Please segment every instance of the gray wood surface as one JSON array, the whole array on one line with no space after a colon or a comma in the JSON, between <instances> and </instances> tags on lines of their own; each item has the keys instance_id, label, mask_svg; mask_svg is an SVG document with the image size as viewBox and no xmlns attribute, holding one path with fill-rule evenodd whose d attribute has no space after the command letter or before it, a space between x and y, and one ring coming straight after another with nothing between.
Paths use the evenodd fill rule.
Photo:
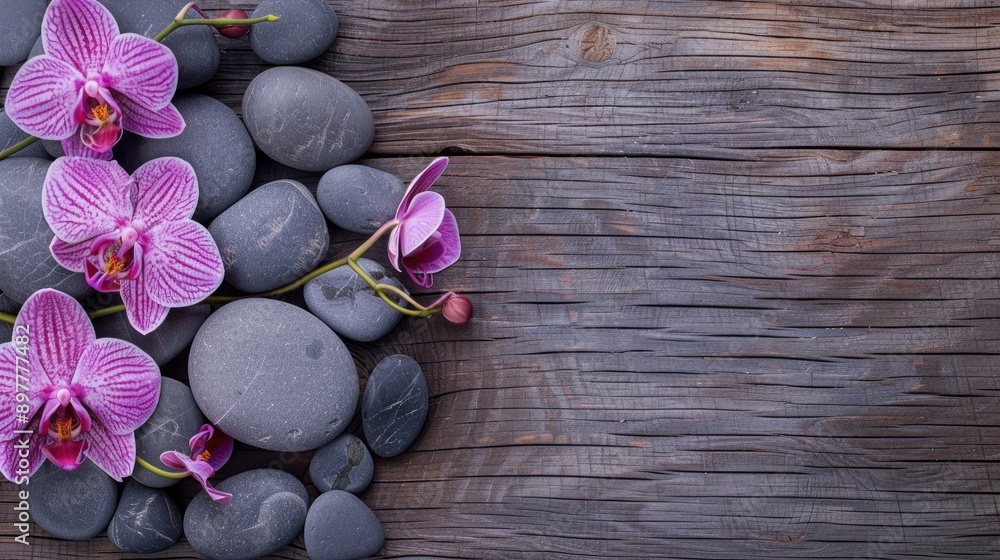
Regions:
<instances>
[{"instance_id":1,"label":"gray wood surface","mask_svg":"<svg viewBox=\"0 0 1000 560\"><path fill-rule=\"evenodd\" d=\"M979 2L816 2L449 0L336 2L342 30L332 51L305 65L334 75L358 91L373 108L378 134L365 162L408 179L438 153L454 156L438 187L456 214L463 237L463 259L440 276L428 297L448 289L468 294L476 308L469 326L409 319L376 345L350 345L363 376L386 354L407 353L422 363L430 385L431 410L425 430L411 451L377 463L375 482L362 497L384 524L387 541L380 557L779 559L832 558L997 558L1000 554L999 328L1000 311L1000 163L998 159L1000 8ZM0 484L0 557L41 559L124 557L104 538L74 544L34 535L31 548L12 544L13 491ZM244 41L223 40L222 70L203 90L238 110L243 89L264 66ZM310 455L242 451L223 474L269 465L303 476ZM257 181L293 177L313 186L319 178L262 161ZM184 541L153 559L197 557ZM274 558L306 559L301 538ZM359 238L342 235L332 250L346 253ZM213 0L205 8L249 7L247 3ZM176 491L183 503L197 488L188 483ZM13 74L3 69L0 95Z\"/></svg>"}]
</instances>

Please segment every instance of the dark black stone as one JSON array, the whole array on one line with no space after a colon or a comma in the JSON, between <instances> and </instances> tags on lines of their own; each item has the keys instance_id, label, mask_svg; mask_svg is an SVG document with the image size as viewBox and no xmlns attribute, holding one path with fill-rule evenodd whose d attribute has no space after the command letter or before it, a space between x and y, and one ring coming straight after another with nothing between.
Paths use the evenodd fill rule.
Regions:
<instances>
[{"instance_id":1,"label":"dark black stone","mask_svg":"<svg viewBox=\"0 0 1000 560\"><path fill-rule=\"evenodd\" d=\"M329 242L329 234L325 219L311 194L300 182L288 180L279 180L264 185L254 190L217 217L208 228L220 251L225 269L225 281L237 289L250 293L257 293L277 288L296 280L313 270L326 254Z\"/></svg>"},{"instance_id":2,"label":"dark black stone","mask_svg":"<svg viewBox=\"0 0 1000 560\"><path fill-rule=\"evenodd\" d=\"M308 282L304 288L304 297L309 310L323 321L339 335L356 341L369 342L380 338L392 330L402 317L401 313L391 307L350 267L344 266L330 271ZM385 269L375 261L362 258L357 263L378 283L387 284L406 291L402 284L396 279L387 275ZM401 297L392 296L397 305L402 303Z\"/></svg>"},{"instance_id":3,"label":"dark black stone","mask_svg":"<svg viewBox=\"0 0 1000 560\"><path fill-rule=\"evenodd\" d=\"M405 191L406 187L402 181L390 173L362 165L350 164L333 168L323 175L317 187L317 200L324 214L334 225L356 233L373 233L386 222L395 217L395 213Z\"/></svg>"},{"instance_id":4,"label":"dark black stone","mask_svg":"<svg viewBox=\"0 0 1000 560\"><path fill-rule=\"evenodd\" d=\"M0 36L0 66L11 66L22 63L26 60L35 41L40 36L41 22L49 0L0 0L0 11L3 15L4 21L4 28Z\"/></svg>"},{"instance_id":5,"label":"dark black stone","mask_svg":"<svg viewBox=\"0 0 1000 560\"><path fill-rule=\"evenodd\" d=\"M262 17L271 14L280 16L278 21L259 24L252 26L249 34L251 47L267 63L278 65L289 65L302 63L317 57L329 49L335 40L338 27L338 19L334 11L325 0L262 0L252 14L252 18Z\"/></svg>"},{"instance_id":6,"label":"dark black stone","mask_svg":"<svg viewBox=\"0 0 1000 560\"><path fill-rule=\"evenodd\" d=\"M214 503L204 491L195 496L184 515L184 534L195 550L213 560L244 560L268 555L291 543L302 530L306 519L308 504L308 494L300 481L290 474L279 470L261 469L244 472L229 478L216 485L217 490L234 494L227 504Z\"/></svg>"},{"instance_id":7,"label":"dark black stone","mask_svg":"<svg viewBox=\"0 0 1000 560\"><path fill-rule=\"evenodd\" d=\"M318 449L311 460L309 468L310 476L317 489L321 492L327 492L331 490L342 490L356 494L365 490L372 481L374 473L374 461L361 439L349 433L344 433L333 441Z\"/></svg>"},{"instance_id":8,"label":"dark black stone","mask_svg":"<svg viewBox=\"0 0 1000 560\"><path fill-rule=\"evenodd\" d=\"M43 288L53 288L78 298L92 291L82 274L69 271L57 264L48 248L54 236L42 213L41 195L44 178L51 162L42 158L23 157L0 160L0 291L21 304L33 293Z\"/></svg>"},{"instance_id":9,"label":"dark black stone","mask_svg":"<svg viewBox=\"0 0 1000 560\"><path fill-rule=\"evenodd\" d=\"M4 150L25 139L30 135L25 132L12 122L5 112L0 111L0 151ZM9 157L28 157L49 158L48 154L43 145L40 141L37 141L27 147L22 149Z\"/></svg>"},{"instance_id":10,"label":"dark black stone","mask_svg":"<svg viewBox=\"0 0 1000 560\"><path fill-rule=\"evenodd\" d=\"M137 456L158 468L169 471L175 470L165 466L159 459L161 452L172 450L185 455L190 455L189 439L200 431L204 419L187 385L168 377L161 377L160 397L152 416L135 432L137 452ZM177 484L181 479L161 477L138 465L133 472L132 478L148 487L161 488Z\"/></svg>"},{"instance_id":11,"label":"dark black stone","mask_svg":"<svg viewBox=\"0 0 1000 560\"><path fill-rule=\"evenodd\" d=\"M242 108L246 126L256 145L267 155L282 164L305 171L324 171L353 161L365 153L374 139L374 120L370 109L362 98L348 86L336 79L315 70L290 66L283 66L265 70L253 79L244 94Z\"/></svg>"},{"instance_id":12,"label":"dark black stone","mask_svg":"<svg viewBox=\"0 0 1000 560\"><path fill-rule=\"evenodd\" d=\"M87 540L100 534L108 525L115 511L118 498L117 483L89 459L72 471L63 470L46 460L22 489L29 492L30 517L45 531L58 538L68 540Z\"/></svg>"},{"instance_id":13,"label":"dark black stone","mask_svg":"<svg viewBox=\"0 0 1000 560\"><path fill-rule=\"evenodd\" d=\"M359 385L355 364L347 348L334 332L308 312L291 304L269 299L244 299L227 304L210 316L196 336L189 355L188 374L195 399L208 419L233 438L250 445L276 451L300 451L318 448L340 435L354 414L357 405Z\"/></svg>"},{"instance_id":14,"label":"dark black stone","mask_svg":"<svg viewBox=\"0 0 1000 560\"><path fill-rule=\"evenodd\" d=\"M429 402L429 392L425 377L418 363L410 357L402 355L393 355L382 360L369 377L362 400L362 423L365 436L371 451L383 457L393 457L405 451L417 438L427 417Z\"/></svg>"},{"instance_id":15,"label":"dark black stone","mask_svg":"<svg viewBox=\"0 0 1000 560\"><path fill-rule=\"evenodd\" d=\"M142 335L131 326L125 313L117 313L93 320L97 337L118 338L132 343L151 356L158 365L162 366L175 357L189 345L200 327L209 316L212 307L208 304L199 304L189 307L171 309L162 325L148 335Z\"/></svg>"},{"instance_id":16,"label":"dark black stone","mask_svg":"<svg viewBox=\"0 0 1000 560\"><path fill-rule=\"evenodd\" d=\"M374 514L361 500L351 493L338 490L334 490L322 494L317 498L309 509L305 524L304 537L307 552L312 560L357 560L377 554L384 544L384 532L380 522Z\"/></svg>"},{"instance_id":17,"label":"dark black stone","mask_svg":"<svg viewBox=\"0 0 1000 560\"><path fill-rule=\"evenodd\" d=\"M164 550L178 541L182 533L182 516L174 500L164 490L150 488L130 479L126 483L117 508L107 530L108 539L118 548L129 552L140 553L152 553Z\"/></svg>"}]
</instances>

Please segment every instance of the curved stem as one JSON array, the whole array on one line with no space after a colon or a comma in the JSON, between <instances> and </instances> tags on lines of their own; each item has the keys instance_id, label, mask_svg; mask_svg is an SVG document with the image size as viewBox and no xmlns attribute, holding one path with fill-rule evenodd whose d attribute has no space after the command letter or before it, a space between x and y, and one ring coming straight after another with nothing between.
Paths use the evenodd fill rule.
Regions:
<instances>
[{"instance_id":1,"label":"curved stem","mask_svg":"<svg viewBox=\"0 0 1000 560\"><path fill-rule=\"evenodd\" d=\"M124 304L119 304L88 312L88 316L93 319L126 311Z\"/></svg>"},{"instance_id":2,"label":"curved stem","mask_svg":"<svg viewBox=\"0 0 1000 560\"><path fill-rule=\"evenodd\" d=\"M387 295L383 292L393 287L383 284L377 284L359 264L348 256L348 264L386 303L395 310L406 315L414 317L427 317L439 311L435 309L428 309L418 304L407 295L401 292L397 292L405 298L409 303L417 305L422 310L404 308L396 303Z\"/></svg>"},{"instance_id":3,"label":"curved stem","mask_svg":"<svg viewBox=\"0 0 1000 560\"><path fill-rule=\"evenodd\" d=\"M16 320L16 316L11 314L7 313L0 312L0 321L2 321L13 325Z\"/></svg>"},{"instance_id":4,"label":"curved stem","mask_svg":"<svg viewBox=\"0 0 1000 560\"><path fill-rule=\"evenodd\" d=\"M163 30L153 37L154 41L160 42L179 27L193 25L209 25L215 27L223 27L232 26L251 25L264 22L270 22L277 21L280 17L271 14L261 17L245 19L217 18L196 20L198 19L183 19L186 12L192 7L194 3L190 3L183 8L176 18Z\"/></svg>"},{"instance_id":5,"label":"curved stem","mask_svg":"<svg viewBox=\"0 0 1000 560\"><path fill-rule=\"evenodd\" d=\"M181 479L190 476L190 473L184 472L172 472L163 470L136 456L136 464L153 473L154 474L167 478L176 479Z\"/></svg>"},{"instance_id":6,"label":"curved stem","mask_svg":"<svg viewBox=\"0 0 1000 560\"><path fill-rule=\"evenodd\" d=\"M0 160L5 159L25 148L37 141L39 138L32 136L28 136L28 137L20 141L6 149L0 151Z\"/></svg>"}]
</instances>

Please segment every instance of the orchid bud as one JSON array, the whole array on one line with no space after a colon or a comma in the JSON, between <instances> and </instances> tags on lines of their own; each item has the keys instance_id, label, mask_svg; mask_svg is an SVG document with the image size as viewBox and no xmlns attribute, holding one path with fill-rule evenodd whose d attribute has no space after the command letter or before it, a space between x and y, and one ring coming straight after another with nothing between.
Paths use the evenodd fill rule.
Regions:
<instances>
[{"instance_id":1,"label":"orchid bud","mask_svg":"<svg viewBox=\"0 0 1000 560\"><path fill-rule=\"evenodd\" d=\"M442 314L449 322L460 325L465 324L471 318L473 309L471 301L466 297L458 295L454 295L445 301L442 307Z\"/></svg>"},{"instance_id":2,"label":"orchid bud","mask_svg":"<svg viewBox=\"0 0 1000 560\"><path fill-rule=\"evenodd\" d=\"M250 30L250 25L228 25L230 26L219 27L218 30L220 34L228 38L237 39L246 35ZM248 15L244 10L235 9L224 13L219 16L220 19L247 19Z\"/></svg>"}]
</instances>

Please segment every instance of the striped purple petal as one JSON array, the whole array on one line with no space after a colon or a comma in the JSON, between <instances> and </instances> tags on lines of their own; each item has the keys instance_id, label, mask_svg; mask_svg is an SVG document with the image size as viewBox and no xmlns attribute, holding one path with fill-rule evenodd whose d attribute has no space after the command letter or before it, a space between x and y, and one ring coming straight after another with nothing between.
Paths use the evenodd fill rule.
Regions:
<instances>
[{"instance_id":1,"label":"striped purple petal","mask_svg":"<svg viewBox=\"0 0 1000 560\"><path fill-rule=\"evenodd\" d=\"M151 416L159 398L160 386L160 373L157 365L147 354L131 343L119 339L103 338L97 340L87 348L80 360L73 382L84 390L83 400L90 412L97 417L106 429L113 434L120 435L133 432Z\"/></svg>"},{"instance_id":2,"label":"striped purple petal","mask_svg":"<svg viewBox=\"0 0 1000 560\"><path fill-rule=\"evenodd\" d=\"M146 37L132 33L127 33L115 37L111 42L109 56L104 68L105 79L108 86L143 107L152 111L159 110L167 106L175 93L178 77L178 69L177 62L171 50L165 46Z\"/></svg>"},{"instance_id":3,"label":"striped purple petal","mask_svg":"<svg viewBox=\"0 0 1000 560\"><path fill-rule=\"evenodd\" d=\"M37 364L49 379L49 386L68 385L73 377L80 359L86 349L96 339L94 329L88 316L80 304L70 296L53 289L42 289L31 295L24 304L17 317L14 328L14 333L25 332L30 338L30 349L33 365Z\"/></svg>"},{"instance_id":4,"label":"striped purple petal","mask_svg":"<svg viewBox=\"0 0 1000 560\"><path fill-rule=\"evenodd\" d=\"M153 300L168 307L176 307L192 305L208 296L221 285L224 275L224 269L221 257L214 240L205 227L190 220L163 223L147 233L151 240L146 249L143 265L148 293Z\"/></svg>"},{"instance_id":5,"label":"striped purple petal","mask_svg":"<svg viewBox=\"0 0 1000 560\"><path fill-rule=\"evenodd\" d=\"M139 187L139 195L131 221L137 229L145 231L151 229L164 222L191 219L197 206L199 191L196 175L190 164L183 160L175 157L165 157L152 160L142 165L133 173L132 177Z\"/></svg>"},{"instance_id":6,"label":"striped purple petal","mask_svg":"<svg viewBox=\"0 0 1000 560\"><path fill-rule=\"evenodd\" d=\"M412 200L419 194L429 189L432 184L443 174L449 162L448 157L441 157L434 160L411 181L397 209L396 218L399 219L403 213L407 211Z\"/></svg>"},{"instance_id":7,"label":"striped purple petal","mask_svg":"<svg viewBox=\"0 0 1000 560\"><path fill-rule=\"evenodd\" d=\"M12 121L29 134L43 139L60 140L73 135L77 130L79 125L74 116L74 112L81 99L81 90L75 82L84 78L68 63L43 55L31 59L21 67L13 79L5 101L5 110Z\"/></svg>"},{"instance_id":8,"label":"striped purple petal","mask_svg":"<svg viewBox=\"0 0 1000 560\"><path fill-rule=\"evenodd\" d=\"M52 0L44 15L41 34L45 53L70 64L85 76L92 72L99 72L103 66L113 39L119 32L117 23L106 8L94 0Z\"/></svg>"},{"instance_id":9,"label":"striped purple petal","mask_svg":"<svg viewBox=\"0 0 1000 560\"><path fill-rule=\"evenodd\" d=\"M403 258L416 250L440 227L445 213L445 199L437 192L423 192L414 197L405 213L400 217L399 234L399 249Z\"/></svg>"},{"instance_id":10,"label":"striped purple petal","mask_svg":"<svg viewBox=\"0 0 1000 560\"><path fill-rule=\"evenodd\" d=\"M113 94L115 100L120 106L122 113L121 126L126 130L147 138L166 138L176 136L184 130L185 124L182 117L173 104L169 104L161 109L155 111L145 108L123 95Z\"/></svg>"},{"instance_id":11,"label":"striped purple petal","mask_svg":"<svg viewBox=\"0 0 1000 560\"><path fill-rule=\"evenodd\" d=\"M43 215L56 236L70 243L80 242L114 231L132 216L132 204L127 195L132 180L118 163L78 157L65 157L57 160L50 166L44 182L42 195Z\"/></svg>"},{"instance_id":12,"label":"striped purple petal","mask_svg":"<svg viewBox=\"0 0 1000 560\"><path fill-rule=\"evenodd\" d=\"M154 301L149 295L147 289L148 280L145 265L139 275L134 279L122 281L120 293L126 310L126 314L131 326L142 334L147 334L157 328L165 319L169 311L168 307Z\"/></svg>"},{"instance_id":13,"label":"striped purple petal","mask_svg":"<svg viewBox=\"0 0 1000 560\"><path fill-rule=\"evenodd\" d=\"M98 421L94 421L91 431L87 435L89 446L83 453L107 474L119 482L124 478L132 474L136 456L136 448L134 432L122 435L117 435L110 432Z\"/></svg>"},{"instance_id":14,"label":"striped purple petal","mask_svg":"<svg viewBox=\"0 0 1000 560\"><path fill-rule=\"evenodd\" d=\"M3 343L0 347L0 443L17 437L13 430L23 430L27 428L26 424L18 419L19 414L30 420L42 407L52 383L39 364L33 364L34 358L30 342L30 331L26 335L23 330L13 336L16 341L17 336L28 336L26 344ZM26 411L18 413L16 409L17 405L27 405ZM25 394L27 399L20 402L16 399L19 393Z\"/></svg>"},{"instance_id":15,"label":"striped purple petal","mask_svg":"<svg viewBox=\"0 0 1000 560\"><path fill-rule=\"evenodd\" d=\"M74 133L59 142L62 148L65 156L74 157L84 157L90 159L96 159L105 161L109 161L113 159L113 153L110 149L103 152L98 152L90 148L83 144L80 134Z\"/></svg>"},{"instance_id":16,"label":"striped purple petal","mask_svg":"<svg viewBox=\"0 0 1000 560\"><path fill-rule=\"evenodd\" d=\"M39 429L39 424L36 419L23 429L32 432L30 436L26 434L15 434L16 437L9 440L0 442L0 473L11 482L19 483L34 474L44 461L45 458L41 451L43 434ZM22 469L20 463L22 458L27 459L28 464L26 469ZM26 449L27 457L23 457L19 454L25 449L20 446L26 441Z\"/></svg>"},{"instance_id":17,"label":"striped purple petal","mask_svg":"<svg viewBox=\"0 0 1000 560\"><path fill-rule=\"evenodd\" d=\"M85 260L90 254L91 242L87 240L78 243L72 244L63 241L55 236L50 244L50 250L57 263L61 266L73 272L84 272L85 268Z\"/></svg>"}]
</instances>

